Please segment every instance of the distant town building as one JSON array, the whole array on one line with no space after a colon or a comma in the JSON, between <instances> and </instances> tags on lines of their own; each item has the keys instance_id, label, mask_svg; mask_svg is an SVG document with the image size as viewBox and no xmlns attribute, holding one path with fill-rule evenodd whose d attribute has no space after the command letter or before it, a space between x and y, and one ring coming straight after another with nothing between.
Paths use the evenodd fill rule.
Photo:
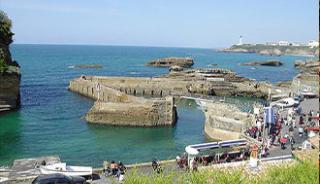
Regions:
<instances>
[{"instance_id":1,"label":"distant town building","mask_svg":"<svg viewBox=\"0 0 320 184\"><path fill-rule=\"evenodd\" d=\"M310 48L317 47L319 46L319 42L314 40L310 40L307 44L307 46L308 46L312 47Z\"/></svg>"},{"instance_id":2,"label":"distant town building","mask_svg":"<svg viewBox=\"0 0 320 184\"><path fill-rule=\"evenodd\" d=\"M279 41L278 44L280 46L289 46L290 43L287 41Z\"/></svg>"},{"instance_id":3,"label":"distant town building","mask_svg":"<svg viewBox=\"0 0 320 184\"><path fill-rule=\"evenodd\" d=\"M266 42L266 45L273 46L277 46L279 44L276 42Z\"/></svg>"},{"instance_id":4,"label":"distant town building","mask_svg":"<svg viewBox=\"0 0 320 184\"><path fill-rule=\"evenodd\" d=\"M302 44L293 42L288 45L292 46L302 46L300 45Z\"/></svg>"}]
</instances>

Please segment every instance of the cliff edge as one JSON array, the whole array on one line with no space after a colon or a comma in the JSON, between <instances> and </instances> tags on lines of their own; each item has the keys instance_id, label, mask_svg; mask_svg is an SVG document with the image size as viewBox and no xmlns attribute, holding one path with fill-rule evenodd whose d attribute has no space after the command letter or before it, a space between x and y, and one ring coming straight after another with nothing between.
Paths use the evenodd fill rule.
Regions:
<instances>
[{"instance_id":1,"label":"cliff edge","mask_svg":"<svg viewBox=\"0 0 320 184\"><path fill-rule=\"evenodd\" d=\"M11 32L11 28L12 24L11 21L6 14L2 11L0 11L0 112L6 111L18 108L20 105L20 79L21 77L19 64L15 61L12 60L11 54L9 48L10 45L13 41L13 35L15 35Z\"/></svg>"}]
</instances>

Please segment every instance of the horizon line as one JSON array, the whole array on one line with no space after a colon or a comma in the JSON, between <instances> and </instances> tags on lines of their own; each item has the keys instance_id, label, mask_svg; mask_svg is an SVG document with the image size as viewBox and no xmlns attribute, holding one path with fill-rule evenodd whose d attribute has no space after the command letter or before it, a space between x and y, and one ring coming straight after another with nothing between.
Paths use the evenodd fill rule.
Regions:
<instances>
[{"instance_id":1,"label":"horizon line","mask_svg":"<svg viewBox=\"0 0 320 184\"><path fill-rule=\"evenodd\" d=\"M214 50L226 48L227 47L202 47L184 46L158 46L152 45L154 46L148 45L117 45L99 44L87 44L79 43L81 44L71 43L13 43L10 45L40 45L65 46L105 46L122 47L143 47L160 48L178 48L201 49L212 49Z\"/></svg>"}]
</instances>

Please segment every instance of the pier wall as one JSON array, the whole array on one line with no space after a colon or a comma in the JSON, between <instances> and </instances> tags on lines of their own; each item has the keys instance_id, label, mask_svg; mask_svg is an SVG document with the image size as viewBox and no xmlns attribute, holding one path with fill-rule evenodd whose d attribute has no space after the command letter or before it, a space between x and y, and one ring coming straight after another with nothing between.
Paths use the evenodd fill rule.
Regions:
<instances>
[{"instance_id":1,"label":"pier wall","mask_svg":"<svg viewBox=\"0 0 320 184\"><path fill-rule=\"evenodd\" d=\"M205 117L205 121L204 130L205 134L209 139L228 140L233 139L237 139L241 138L243 132L249 127L250 127L253 121L253 116L247 113L241 112L239 109L232 105L218 102L212 103L207 102L204 106Z\"/></svg>"},{"instance_id":2,"label":"pier wall","mask_svg":"<svg viewBox=\"0 0 320 184\"><path fill-rule=\"evenodd\" d=\"M315 74L302 73L293 78L291 86L294 93L298 94L304 90L306 90L313 93L319 94L319 75Z\"/></svg>"},{"instance_id":3,"label":"pier wall","mask_svg":"<svg viewBox=\"0 0 320 184\"><path fill-rule=\"evenodd\" d=\"M165 99L157 100L151 100L145 103L120 103L100 102L96 102L84 118L89 122L94 123L114 125L131 126L156 126L171 125L176 122L176 107L174 106L174 102L173 97L166 97Z\"/></svg>"},{"instance_id":4,"label":"pier wall","mask_svg":"<svg viewBox=\"0 0 320 184\"><path fill-rule=\"evenodd\" d=\"M217 81L181 79L176 79L164 77L159 78L131 77L90 77L86 80L98 81L105 86L115 89L128 95L136 96L153 97L176 96L186 96L196 94L202 95L225 96L243 96L262 97L266 97L268 94L268 88L271 88L271 85L263 83L248 81L235 82L225 81Z\"/></svg>"},{"instance_id":5,"label":"pier wall","mask_svg":"<svg viewBox=\"0 0 320 184\"><path fill-rule=\"evenodd\" d=\"M78 78L71 81L69 85L69 90L90 98L96 100L98 99L98 94L97 83L100 83L100 100L95 102L95 103L88 113L86 114L85 118L88 122L93 123L129 126L154 126L171 125L176 122L176 108L174 105L174 98L169 96L162 98L155 98L149 99L128 94L104 85L98 80L92 80L89 78Z\"/></svg>"}]
</instances>

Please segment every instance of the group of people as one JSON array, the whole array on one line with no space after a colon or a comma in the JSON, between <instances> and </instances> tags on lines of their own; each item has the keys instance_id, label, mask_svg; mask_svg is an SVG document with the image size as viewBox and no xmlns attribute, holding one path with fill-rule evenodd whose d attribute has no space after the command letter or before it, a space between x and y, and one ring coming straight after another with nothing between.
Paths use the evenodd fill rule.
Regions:
<instances>
[{"instance_id":1,"label":"group of people","mask_svg":"<svg viewBox=\"0 0 320 184\"><path fill-rule=\"evenodd\" d=\"M108 167L104 169L104 172L106 176L113 176L117 177L119 181L122 181L124 177L124 175L127 170L127 169L121 161L120 160L117 164L115 161L111 161L110 165L106 166Z\"/></svg>"},{"instance_id":2,"label":"group of people","mask_svg":"<svg viewBox=\"0 0 320 184\"><path fill-rule=\"evenodd\" d=\"M155 158L152 162L151 167L152 165L152 168L155 173L160 174L164 171L163 170L158 160L156 159Z\"/></svg>"},{"instance_id":3,"label":"group of people","mask_svg":"<svg viewBox=\"0 0 320 184\"><path fill-rule=\"evenodd\" d=\"M308 114L302 114L302 110L301 107L293 108L288 109L287 113L283 113L277 112L275 116L275 123L270 123L264 124L263 117L256 114L256 121L255 125L248 129L247 129L245 133L252 138L258 141L263 142L264 140L264 145L262 145L261 152L262 155L266 155L268 150L275 145L280 145L282 149L286 149L286 144L290 142L290 148L294 150L295 138L295 132L297 127L299 137L307 136L307 127L312 127L318 125L314 120L313 122L313 117L319 117L319 112L315 112L311 110ZM298 119L295 118L298 117Z\"/></svg>"}]
</instances>

